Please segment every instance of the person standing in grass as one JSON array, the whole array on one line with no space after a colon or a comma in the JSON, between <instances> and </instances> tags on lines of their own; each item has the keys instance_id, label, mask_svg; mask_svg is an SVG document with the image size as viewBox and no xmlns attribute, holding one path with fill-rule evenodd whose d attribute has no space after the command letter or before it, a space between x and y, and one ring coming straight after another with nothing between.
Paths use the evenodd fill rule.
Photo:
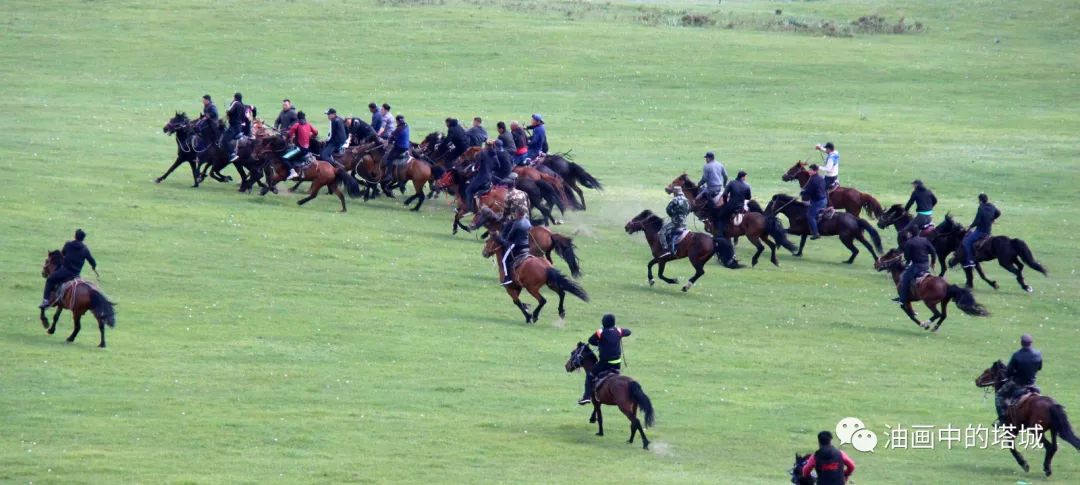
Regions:
<instances>
[{"instance_id":1,"label":"person standing in grass","mask_svg":"<svg viewBox=\"0 0 1080 485\"><path fill-rule=\"evenodd\" d=\"M818 435L819 449L812 454L801 470L801 477L809 477L812 471L817 471L817 485L843 485L855 471L855 464L848 455L831 445L832 435L829 431L821 431Z\"/></svg>"},{"instance_id":2,"label":"person standing in grass","mask_svg":"<svg viewBox=\"0 0 1080 485\"><path fill-rule=\"evenodd\" d=\"M598 361L591 371L585 375L584 395L578 402L579 406L591 403L594 393L594 383L605 374L612 372L618 372L621 368L622 360L622 349L621 338L631 336L631 329L617 327L615 316L611 314L605 314L602 318L602 327L589 337L588 343L598 348Z\"/></svg>"}]
</instances>

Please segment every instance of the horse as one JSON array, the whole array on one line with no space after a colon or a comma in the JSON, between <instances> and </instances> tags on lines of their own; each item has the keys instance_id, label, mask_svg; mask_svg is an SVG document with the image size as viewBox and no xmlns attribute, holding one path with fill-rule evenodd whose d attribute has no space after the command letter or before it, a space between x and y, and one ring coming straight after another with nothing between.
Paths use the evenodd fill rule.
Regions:
<instances>
[{"instance_id":1,"label":"horse","mask_svg":"<svg viewBox=\"0 0 1080 485\"><path fill-rule=\"evenodd\" d=\"M325 186L338 197L341 203L341 212L347 212L345 198L338 186L342 183L351 198L361 197L360 185L342 168L324 160L316 160L302 167L298 166L297 171L303 179L312 181L308 196L297 201L297 205L302 205L317 197L319 190ZM277 138L271 138L267 145L259 154L259 158L265 161L263 168L269 185L261 190L260 195L265 195L279 182L285 180L288 175L289 170L281 159L284 141Z\"/></svg>"},{"instance_id":2,"label":"horse","mask_svg":"<svg viewBox=\"0 0 1080 485\"><path fill-rule=\"evenodd\" d=\"M880 229L885 229L891 226L895 227L898 237L898 244L901 242L903 229L911 222L912 216L899 203L891 206L878 218L877 225ZM947 255L956 249L955 247L950 248L945 234L935 228L927 234L925 236L935 248L939 259L944 261ZM941 264L938 276L943 276L947 270L947 264ZM951 214L945 214L945 221L952 221Z\"/></svg>"},{"instance_id":3,"label":"horse","mask_svg":"<svg viewBox=\"0 0 1080 485\"><path fill-rule=\"evenodd\" d=\"M816 478L812 476L802 476L802 470L813 454L801 455L796 452L794 464L791 470L790 469L791 482L796 485L812 485L816 484Z\"/></svg>"},{"instance_id":4,"label":"horse","mask_svg":"<svg viewBox=\"0 0 1080 485\"><path fill-rule=\"evenodd\" d=\"M556 225L562 224L561 221L555 218L553 214L554 209L558 209L562 215L565 215L565 205L562 198L551 185L542 180L536 180L517 178L514 183L515 188L522 191L529 197L530 209L534 208L541 212L541 223L545 225L549 223Z\"/></svg>"},{"instance_id":5,"label":"horse","mask_svg":"<svg viewBox=\"0 0 1080 485\"><path fill-rule=\"evenodd\" d=\"M73 317L74 329L71 335L65 340L70 343L74 341L81 328L81 318L89 310L97 320L100 333L100 342L98 347L105 348L105 325L115 329L115 314L114 303L107 298L97 287L79 277L65 284L59 289L59 296L53 304L57 309L50 327L45 315L45 308L41 309L40 320L49 335L56 333L56 326L63 309L71 310ZM53 250L47 252L47 258L42 269L42 277L46 278L63 265L63 257L60 250Z\"/></svg>"},{"instance_id":6,"label":"horse","mask_svg":"<svg viewBox=\"0 0 1080 485\"><path fill-rule=\"evenodd\" d=\"M445 190L454 195L456 199L456 205L452 229L452 235L456 235L459 227L467 232L471 232L471 229L460 222L464 215L470 213L469 207L464 198L464 189L468 182L460 168L452 168L445 171L435 184L436 189ZM494 183L489 191L478 196L477 207L486 207L499 214L505 213L507 189L503 186Z\"/></svg>"},{"instance_id":7,"label":"horse","mask_svg":"<svg viewBox=\"0 0 1080 485\"><path fill-rule=\"evenodd\" d=\"M519 179L527 179L535 181L542 181L551 185L559 195L564 204L576 210L580 210L584 208L579 201L575 198L575 193L564 181L561 177L545 167L520 166L516 166L511 170L518 175Z\"/></svg>"},{"instance_id":8,"label":"horse","mask_svg":"<svg viewBox=\"0 0 1080 485\"><path fill-rule=\"evenodd\" d=\"M558 308L559 318L565 318L564 298L567 292L586 302L590 301L589 296L579 284L568 278L555 268L546 259L529 255L522 260L515 262L513 282L503 287L525 317L526 324L537 322L540 313L547 301L540 292L540 288L545 285L557 293L559 297ZM503 259L505 249L493 233L486 241L482 254L486 259L494 255L499 262ZM530 294L539 302L536 308L530 316L527 305L521 302L519 298L522 288ZM501 264L496 263L500 281L504 281L505 275Z\"/></svg>"},{"instance_id":9,"label":"horse","mask_svg":"<svg viewBox=\"0 0 1080 485\"><path fill-rule=\"evenodd\" d=\"M556 174L561 177L565 185L575 192L580 200L581 209L585 210L586 206L585 201L584 194L581 186L599 191L603 191L603 187L601 183L581 166L575 163L568 153L561 153L547 154L538 165L538 167L546 167Z\"/></svg>"},{"instance_id":10,"label":"horse","mask_svg":"<svg viewBox=\"0 0 1080 485\"><path fill-rule=\"evenodd\" d=\"M593 394L593 417L598 426L597 436L603 436L602 405L613 405L618 407L631 423L631 433L628 443L632 444L636 433L640 432L644 450L648 448L649 442L641 422L637 417L639 407L644 414L645 427L654 427L655 413L649 397L645 394L640 384L632 378L615 373L601 379ZM579 341L565 364L566 371L570 373L579 368L590 373L599 360L588 345Z\"/></svg>"},{"instance_id":11,"label":"horse","mask_svg":"<svg viewBox=\"0 0 1080 485\"><path fill-rule=\"evenodd\" d=\"M652 253L652 258L647 265L647 271L649 286L654 285L652 270L653 265L659 264L657 276L667 284L678 284L677 279L671 279L664 276L664 270L667 262L684 258L688 258L696 272L683 287L682 291L687 292L704 273L704 266L717 251L712 238L709 234L697 232L688 232L669 255L661 257L664 252L660 240L660 231L664 222L663 219L649 210L645 210L628 221L623 229L630 235L643 231Z\"/></svg>"},{"instance_id":12,"label":"horse","mask_svg":"<svg viewBox=\"0 0 1080 485\"><path fill-rule=\"evenodd\" d=\"M1057 439L1059 435L1068 443L1080 450L1080 440L1073 431L1063 406L1050 397L1035 394L1010 406L1006 413L1006 419L1016 430L1040 427L1043 432L1041 441L1046 450L1043 467L1046 476L1052 475L1051 462L1058 449ZM982 388L992 387L997 393L1007 380L1007 366L998 359L975 380L975 386ZM1016 450L1014 441L1010 452L1025 472L1029 472L1029 465L1022 455Z\"/></svg>"},{"instance_id":13,"label":"horse","mask_svg":"<svg viewBox=\"0 0 1080 485\"><path fill-rule=\"evenodd\" d=\"M860 216L861 211L865 209L871 218L878 218L882 212L882 207L878 201L869 194L856 189L839 186L829 192L829 205L836 208L841 208L855 216ZM783 174L781 178L785 183L797 179L800 187L805 186L810 176L806 163L800 160Z\"/></svg>"},{"instance_id":14,"label":"horse","mask_svg":"<svg viewBox=\"0 0 1080 485\"><path fill-rule=\"evenodd\" d=\"M700 220L707 221L706 206L706 201L698 198L700 187L690 179L690 177L684 172L665 187L665 192L669 194L673 193L675 187L681 187L684 193L690 202L691 206L691 210ZM758 202L751 199L747 204L748 212L755 213L763 213L763 210ZM737 244L739 236L733 236L733 243ZM778 239L778 242L782 241L786 241L786 236L782 239ZM793 253L795 249L789 248ZM781 242L785 247L789 246Z\"/></svg>"},{"instance_id":15,"label":"horse","mask_svg":"<svg viewBox=\"0 0 1080 485\"><path fill-rule=\"evenodd\" d=\"M823 236L839 236L840 240L851 252L851 257L844 262L851 265L859 252L853 243L854 239L860 241L870 252L873 258L877 260L877 252L883 251L879 234L870 223L850 213L836 212L832 218L818 222L819 233ZM802 236L798 250L794 255L800 258L810 232L809 223L807 219L807 204L785 194L775 194L766 207L765 213L772 215L783 213L789 220L788 233ZM865 239L864 231L869 233L873 242L873 246Z\"/></svg>"},{"instance_id":16,"label":"horse","mask_svg":"<svg viewBox=\"0 0 1080 485\"><path fill-rule=\"evenodd\" d=\"M1047 271L1034 257L1026 242L1020 239L999 235L991 235L980 242L976 242L973 247L975 254L973 259L976 263L975 268L982 279L996 290L999 288L997 282L988 279L984 273L979 263L996 259L1001 267L1012 273L1023 290L1030 293L1034 291L1032 287L1026 283L1023 277L1024 264L1047 276ZM967 232L962 226L951 219L947 219L935 229L944 235L942 245L949 251L955 251L955 254L948 264L951 268L962 261L962 241ZM966 287L973 288L972 268L963 268L966 276Z\"/></svg>"},{"instance_id":17,"label":"horse","mask_svg":"<svg viewBox=\"0 0 1080 485\"><path fill-rule=\"evenodd\" d=\"M533 226L529 234L530 250L533 255L545 257L549 263L554 263L550 255L553 251L566 261L571 272L573 278L581 278L581 273L579 261L575 253L575 246L572 238L560 234L554 233L546 227L540 226ZM504 221L501 215L496 213L488 207L481 207L469 227L474 230L480 227L485 227L489 234L498 234Z\"/></svg>"},{"instance_id":18,"label":"horse","mask_svg":"<svg viewBox=\"0 0 1080 485\"><path fill-rule=\"evenodd\" d=\"M189 163L192 172L194 183L192 187L198 187L200 180L197 165L197 154L194 148L194 139L195 135L192 121L188 119L185 112L176 112L174 116L164 125L163 130L165 134L174 136L177 147L177 156L171 167L162 175L154 180L157 185L163 181L178 167L184 163Z\"/></svg>"},{"instance_id":19,"label":"horse","mask_svg":"<svg viewBox=\"0 0 1080 485\"><path fill-rule=\"evenodd\" d=\"M406 198L403 203L406 207L415 200L417 204L409 210L418 211L426 199L425 187L431 180L436 180L443 175L443 168L407 154L406 163L400 164L394 163L391 183L383 183L385 167L383 159L387 152L386 146L380 144L373 147L363 156L355 171L358 177L362 178L368 186L379 184L386 195L393 197L390 189L395 186L403 192L406 182L412 182L414 194Z\"/></svg>"},{"instance_id":20,"label":"horse","mask_svg":"<svg viewBox=\"0 0 1080 485\"><path fill-rule=\"evenodd\" d=\"M244 139L219 143L217 138L224 129L220 120L216 129L212 121L204 119L195 123L194 127L196 134L195 149L201 170L198 178L200 182L208 176L220 182L226 183L232 181L232 177L223 175L219 172L231 163L236 169L241 178L240 192L249 186L247 179L248 175L243 166L250 161L253 145L252 141ZM226 145L233 142L237 144L236 148L237 160L230 161L229 151Z\"/></svg>"},{"instance_id":21,"label":"horse","mask_svg":"<svg viewBox=\"0 0 1080 485\"><path fill-rule=\"evenodd\" d=\"M909 295L914 299L920 300L932 311L932 317L927 322L921 322L917 319L910 301L900 307L911 320L924 329L930 329L930 324L937 320L932 330L936 333L947 316L947 306L951 300L956 302L956 306L966 314L973 316L990 316L984 307L976 302L970 289L950 284L942 277L927 274L917 279L909 291ZM895 286L899 286L901 274L904 270L902 263L903 253L898 249L891 249L875 262L874 266L877 271L890 271ZM941 312L936 308L940 302Z\"/></svg>"}]
</instances>

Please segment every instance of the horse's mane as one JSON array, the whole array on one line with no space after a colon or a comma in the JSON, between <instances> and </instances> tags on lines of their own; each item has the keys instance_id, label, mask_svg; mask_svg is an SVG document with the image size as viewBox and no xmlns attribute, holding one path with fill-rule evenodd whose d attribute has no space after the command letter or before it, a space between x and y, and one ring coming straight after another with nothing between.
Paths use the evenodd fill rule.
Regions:
<instances>
[{"instance_id":1,"label":"horse's mane","mask_svg":"<svg viewBox=\"0 0 1080 485\"><path fill-rule=\"evenodd\" d=\"M655 230L658 230L663 224L663 218L657 215L650 210L647 209L642 211L640 214L633 219L638 220L644 225L646 225Z\"/></svg>"}]
</instances>

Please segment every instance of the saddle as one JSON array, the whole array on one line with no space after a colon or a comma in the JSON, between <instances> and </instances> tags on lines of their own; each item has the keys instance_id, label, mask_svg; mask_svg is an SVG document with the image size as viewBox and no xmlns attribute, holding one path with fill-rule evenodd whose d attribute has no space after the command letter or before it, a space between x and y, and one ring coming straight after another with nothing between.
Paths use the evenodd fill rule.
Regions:
<instances>
[{"instance_id":1,"label":"saddle","mask_svg":"<svg viewBox=\"0 0 1080 485\"><path fill-rule=\"evenodd\" d=\"M1028 400L1041 395L1041 390L1035 386L1027 386L1019 397L1009 398L1005 399L1006 407L1006 417L1008 417L1010 421L1016 421L1014 416L1017 410Z\"/></svg>"},{"instance_id":2,"label":"saddle","mask_svg":"<svg viewBox=\"0 0 1080 485\"><path fill-rule=\"evenodd\" d=\"M514 261L512 267L515 271L519 267L526 261L530 259L536 257L527 250L524 253L514 257Z\"/></svg>"},{"instance_id":3,"label":"saddle","mask_svg":"<svg viewBox=\"0 0 1080 485\"><path fill-rule=\"evenodd\" d=\"M315 154L307 153L304 157L297 161L295 166L295 170L299 173L301 173L309 168L316 160Z\"/></svg>"},{"instance_id":4,"label":"saddle","mask_svg":"<svg viewBox=\"0 0 1080 485\"><path fill-rule=\"evenodd\" d=\"M64 305L64 301L61 300L66 296L64 295L71 295L67 297L70 300L74 298L75 291L79 285L85 285L96 291L100 291L95 284L80 277L77 277L60 285L55 292L50 298L50 305L57 304ZM67 306L72 306L73 301L69 301Z\"/></svg>"},{"instance_id":5,"label":"saddle","mask_svg":"<svg viewBox=\"0 0 1080 485\"><path fill-rule=\"evenodd\" d=\"M827 193L831 193L841 187L840 186L838 180L827 187Z\"/></svg>"},{"instance_id":6,"label":"saddle","mask_svg":"<svg viewBox=\"0 0 1080 485\"><path fill-rule=\"evenodd\" d=\"M689 233L689 229L685 228L681 228L675 237L673 242L674 246L678 246ZM674 253L674 248L669 248L672 249Z\"/></svg>"},{"instance_id":7,"label":"saddle","mask_svg":"<svg viewBox=\"0 0 1080 485\"><path fill-rule=\"evenodd\" d=\"M830 206L826 206L825 208L818 212L817 216L818 222L823 222L827 221L831 219L835 216L836 212L835 208Z\"/></svg>"},{"instance_id":8,"label":"saddle","mask_svg":"<svg viewBox=\"0 0 1080 485\"><path fill-rule=\"evenodd\" d=\"M920 231L919 234L920 236L929 238L933 233L936 228L936 225L932 223L925 225Z\"/></svg>"},{"instance_id":9,"label":"saddle","mask_svg":"<svg viewBox=\"0 0 1080 485\"><path fill-rule=\"evenodd\" d=\"M605 381L612 377L622 375L618 369L609 369L599 376L596 376L594 383L594 391L599 390Z\"/></svg>"},{"instance_id":10,"label":"saddle","mask_svg":"<svg viewBox=\"0 0 1080 485\"><path fill-rule=\"evenodd\" d=\"M979 254L985 244L989 242L992 238L991 234L987 234L975 241L972 247L974 253Z\"/></svg>"},{"instance_id":11,"label":"saddle","mask_svg":"<svg viewBox=\"0 0 1080 485\"><path fill-rule=\"evenodd\" d=\"M730 221L732 226L738 226L744 221L745 215L749 212L745 203L744 206L732 214Z\"/></svg>"},{"instance_id":12,"label":"saddle","mask_svg":"<svg viewBox=\"0 0 1080 485\"><path fill-rule=\"evenodd\" d=\"M396 168L401 167L409 161L410 157L408 150L390 162Z\"/></svg>"}]
</instances>

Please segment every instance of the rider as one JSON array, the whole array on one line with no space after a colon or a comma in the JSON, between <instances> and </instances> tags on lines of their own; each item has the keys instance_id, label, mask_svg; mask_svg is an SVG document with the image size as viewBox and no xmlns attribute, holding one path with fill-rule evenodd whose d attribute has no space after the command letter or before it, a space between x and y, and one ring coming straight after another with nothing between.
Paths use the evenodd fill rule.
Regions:
<instances>
[{"instance_id":1,"label":"rider","mask_svg":"<svg viewBox=\"0 0 1080 485\"><path fill-rule=\"evenodd\" d=\"M700 200L708 200L721 194L728 183L728 175L725 168L720 162L715 159L715 154L710 151L704 155L705 163L703 167L703 174L701 179L698 183L700 190L696 198Z\"/></svg>"},{"instance_id":2,"label":"rider","mask_svg":"<svg viewBox=\"0 0 1080 485\"><path fill-rule=\"evenodd\" d=\"M321 159L326 161L333 162L333 155L340 152L347 143L348 139L347 133L342 120L337 114L336 109L330 108L325 112L330 122L330 134L324 146L320 155Z\"/></svg>"},{"instance_id":3,"label":"rider","mask_svg":"<svg viewBox=\"0 0 1080 485\"><path fill-rule=\"evenodd\" d=\"M980 204L977 210L977 214L970 227L971 229L965 236L962 241L962 245L964 253L964 259L963 268L969 268L975 266L975 256L973 247L974 243L991 234L992 225L1001 214L999 210L992 204L989 201L987 194L980 192L978 199Z\"/></svg>"},{"instance_id":4,"label":"rider","mask_svg":"<svg viewBox=\"0 0 1080 485\"><path fill-rule=\"evenodd\" d=\"M406 122L404 116L399 114L395 117L396 126L388 143L392 145L383 160L385 168L383 177L384 181L390 181L393 177L393 165L394 161L408 153L411 146L410 137L410 127Z\"/></svg>"},{"instance_id":5,"label":"rider","mask_svg":"<svg viewBox=\"0 0 1080 485\"><path fill-rule=\"evenodd\" d=\"M369 110L372 113L370 125L377 135L380 132L382 124L382 119L379 113L378 105L372 101L368 106Z\"/></svg>"},{"instance_id":6,"label":"rider","mask_svg":"<svg viewBox=\"0 0 1080 485\"><path fill-rule=\"evenodd\" d=\"M999 423L1004 424L1007 410L1012 401L1028 392L1029 388L1034 392L1040 392L1036 386L1036 375L1042 368L1043 360L1040 352L1032 347L1033 339L1029 334L1023 334L1020 340L1022 347L1013 354L1006 368L1006 381L997 392L995 403L998 415Z\"/></svg>"},{"instance_id":7,"label":"rider","mask_svg":"<svg viewBox=\"0 0 1080 485\"><path fill-rule=\"evenodd\" d=\"M936 263L937 259L936 249L930 241L921 235L915 234L903 243L903 253L908 265L901 275L898 287L898 297L892 300L903 305L910 301L910 288L913 282L922 274L930 272L930 267Z\"/></svg>"},{"instance_id":8,"label":"rider","mask_svg":"<svg viewBox=\"0 0 1080 485\"><path fill-rule=\"evenodd\" d=\"M298 123L299 119L297 111L289 99L284 99L282 102L282 109L275 121L274 128L283 133L288 132L294 124Z\"/></svg>"},{"instance_id":9,"label":"rider","mask_svg":"<svg viewBox=\"0 0 1080 485\"><path fill-rule=\"evenodd\" d=\"M487 141L488 135L486 131L482 126L482 119L479 117L474 117L471 128L466 133L469 138L470 146L482 146Z\"/></svg>"},{"instance_id":10,"label":"rider","mask_svg":"<svg viewBox=\"0 0 1080 485\"><path fill-rule=\"evenodd\" d=\"M505 122L499 121L496 126L497 126L498 139L502 141L502 145L505 150L511 153L516 152L517 148L516 143L512 134L507 128Z\"/></svg>"},{"instance_id":11,"label":"rider","mask_svg":"<svg viewBox=\"0 0 1080 485\"><path fill-rule=\"evenodd\" d=\"M502 261L505 277L501 284L506 285L513 283L514 263L529 252L529 236L532 226L527 215L527 209L520 207L516 207L513 212L514 220L510 223L503 226L501 233L498 237L499 242L505 249Z\"/></svg>"},{"instance_id":12,"label":"rider","mask_svg":"<svg viewBox=\"0 0 1080 485\"><path fill-rule=\"evenodd\" d=\"M810 239L815 240L820 237L818 225L818 214L827 206L828 194L824 179L819 174L819 167L815 163L809 166L810 177L801 192L803 200L809 202L807 209L807 218L811 233Z\"/></svg>"},{"instance_id":13,"label":"rider","mask_svg":"<svg viewBox=\"0 0 1080 485\"><path fill-rule=\"evenodd\" d=\"M825 153L826 157L821 170L825 180L827 189L832 189L834 185L838 185L840 157L838 152L832 142L827 142L823 145L819 144L814 148Z\"/></svg>"},{"instance_id":14,"label":"rider","mask_svg":"<svg viewBox=\"0 0 1080 485\"><path fill-rule=\"evenodd\" d=\"M297 114L297 122L290 127L286 136L288 141L295 143L296 148L282 157L282 161L289 167L290 171L288 178L292 179L298 176L292 161L298 156L302 157L310 152L310 142L313 137L318 135L317 129L306 120L306 114L302 111Z\"/></svg>"},{"instance_id":15,"label":"rider","mask_svg":"<svg viewBox=\"0 0 1080 485\"><path fill-rule=\"evenodd\" d=\"M61 266L53 271L47 278L43 295L43 300L38 308L45 309L50 305L54 293L59 286L66 282L79 277L84 263L88 261L96 273L96 262L84 242L86 234L82 229L77 229L74 235L74 240L66 242L61 251L63 262Z\"/></svg>"},{"instance_id":16,"label":"rider","mask_svg":"<svg viewBox=\"0 0 1080 485\"><path fill-rule=\"evenodd\" d=\"M492 174L498 182L504 180L512 174L513 164L510 155L504 145L501 137L494 141L496 162L492 167Z\"/></svg>"},{"instance_id":17,"label":"rider","mask_svg":"<svg viewBox=\"0 0 1080 485\"><path fill-rule=\"evenodd\" d=\"M528 149L528 140L525 131L517 121L511 121L510 130L514 143L515 149L513 154L514 156L513 160L516 165L523 165L527 159Z\"/></svg>"},{"instance_id":18,"label":"rider","mask_svg":"<svg viewBox=\"0 0 1080 485\"><path fill-rule=\"evenodd\" d=\"M447 134L443 141L443 145L452 144L454 147L447 152L445 160L448 165L453 164L470 146L466 132L460 125L459 121L454 118L447 118L445 121L447 128Z\"/></svg>"},{"instance_id":19,"label":"rider","mask_svg":"<svg viewBox=\"0 0 1080 485\"><path fill-rule=\"evenodd\" d=\"M498 162L497 158L494 152L493 148L489 147L484 149L477 158L477 171L470 180L463 193L464 201L468 210L475 213L478 209L477 204L475 199L477 194L490 189L492 180L492 174L493 168Z\"/></svg>"},{"instance_id":20,"label":"rider","mask_svg":"<svg viewBox=\"0 0 1080 485\"><path fill-rule=\"evenodd\" d=\"M801 473L801 477L809 477L812 470L817 472L817 485L843 485L854 471L857 466L846 453L831 445L832 435L829 431L821 431L818 435L819 448L808 460L803 466Z\"/></svg>"},{"instance_id":21,"label":"rider","mask_svg":"<svg viewBox=\"0 0 1080 485\"><path fill-rule=\"evenodd\" d=\"M591 403L594 393L594 383L595 379L610 371L618 372L621 367L622 359L622 350L621 339L631 335L631 329L615 327L615 316L611 314L605 314L602 319L602 327L589 337L588 344L598 347L598 362L585 377L584 395L578 402L579 406Z\"/></svg>"},{"instance_id":22,"label":"rider","mask_svg":"<svg viewBox=\"0 0 1080 485\"><path fill-rule=\"evenodd\" d=\"M202 98L203 108L202 113L202 117L214 122L216 122L219 118L218 110L216 106L213 102L211 97L209 94L205 94Z\"/></svg>"},{"instance_id":23,"label":"rider","mask_svg":"<svg viewBox=\"0 0 1080 485\"><path fill-rule=\"evenodd\" d=\"M528 214L530 210L530 204L528 196L525 192L516 188L516 183L518 175L512 172L502 181L508 186L506 197L506 204L508 216L515 213L520 209Z\"/></svg>"},{"instance_id":24,"label":"rider","mask_svg":"<svg viewBox=\"0 0 1080 485\"><path fill-rule=\"evenodd\" d=\"M738 263L734 259L734 247L731 243L729 238L725 235L726 227L735 213L746 210L748 203L752 196L750 185L746 181L747 172L739 171L735 180L731 181L723 192L723 196L726 201L715 213L715 220L711 221L716 235L714 239L714 244L721 244L720 255L727 267L734 269Z\"/></svg>"},{"instance_id":25,"label":"rider","mask_svg":"<svg viewBox=\"0 0 1080 485\"><path fill-rule=\"evenodd\" d=\"M378 133L379 138L389 139L396 128L395 118L391 112L391 106L387 103L383 103L380 113L381 121L381 127Z\"/></svg>"},{"instance_id":26,"label":"rider","mask_svg":"<svg viewBox=\"0 0 1080 485\"><path fill-rule=\"evenodd\" d=\"M662 227L661 233L663 238L662 241L664 252L660 257L666 257L678 252L675 242L676 238L686 229L686 219L690 212L690 205L688 200L684 196L682 187L673 187L672 192L673 198L666 207L666 211L669 217L669 221Z\"/></svg>"},{"instance_id":27,"label":"rider","mask_svg":"<svg viewBox=\"0 0 1080 485\"><path fill-rule=\"evenodd\" d=\"M527 146L528 148L526 158L535 161L541 153L546 153L547 149L547 145L546 130L542 116L539 114L533 114L531 117L532 122L528 128L532 133L528 138Z\"/></svg>"},{"instance_id":28,"label":"rider","mask_svg":"<svg viewBox=\"0 0 1080 485\"><path fill-rule=\"evenodd\" d=\"M233 100L227 109L228 127L222 140L222 144L229 144L229 161L232 162L238 159L236 140L241 136L246 119L246 107L242 100L242 93L236 92Z\"/></svg>"},{"instance_id":29,"label":"rider","mask_svg":"<svg viewBox=\"0 0 1080 485\"><path fill-rule=\"evenodd\" d=\"M913 203L916 207L916 215L901 232L903 233L920 232L923 228L932 223L933 210L937 202L937 198L924 184L921 180L917 179L912 182L914 189L904 208L905 211L909 211Z\"/></svg>"}]
</instances>

